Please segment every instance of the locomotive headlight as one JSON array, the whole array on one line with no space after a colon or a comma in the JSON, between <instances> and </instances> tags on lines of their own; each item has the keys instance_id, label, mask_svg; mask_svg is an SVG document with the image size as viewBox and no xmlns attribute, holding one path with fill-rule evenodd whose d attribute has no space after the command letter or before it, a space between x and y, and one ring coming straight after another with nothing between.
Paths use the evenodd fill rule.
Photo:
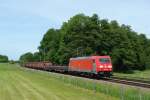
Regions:
<instances>
[{"instance_id":1,"label":"locomotive headlight","mask_svg":"<svg viewBox=\"0 0 150 100\"><path fill-rule=\"evenodd\" d=\"M101 66L100 64L99 68L103 68L102 64Z\"/></svg>"},{"instance_id":2,"label":"locomotive headlight","mask_svg":"<svg viewBox=\"0 0 150 100\"><path fill-rule=\"evenodd\" d=\"M109 64L108 68L112 68L111 64L110 66Z\"/></svg>"}]
</instances>

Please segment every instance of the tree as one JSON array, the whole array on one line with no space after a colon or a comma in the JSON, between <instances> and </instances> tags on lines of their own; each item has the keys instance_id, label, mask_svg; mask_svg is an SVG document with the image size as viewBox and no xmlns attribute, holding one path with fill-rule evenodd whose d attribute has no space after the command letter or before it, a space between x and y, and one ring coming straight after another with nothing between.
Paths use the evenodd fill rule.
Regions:
<instances>
[{"instance_id":1,"label":"tree","mask_svg":"<svg viewBox=\"0 0 150 100\"><path fill-rule=\"evenodd\" d=\"M79 14L77 15L72 17L68 22L64 23L61 29L62 34L63 34L61 38L61 45L59 49L59 54L61 59L60 63L63 64L68 64L69 58L73 57L82 56L87 56L91 55L95 52L96 48L97 39L98 40L100 35L98 34L100 30L99 25L99 20L97 15L93 15L92 17L86 16L83 14Z\"/></svg>"},{"instance_id":2,"label":"tree","mask_svg":"<svg viewBox=\"0 0 150 100\"><path fill-rule=\"evenodd\" d=\"M33 59L31 59L35 62L37 62L41 61L42 57L42 54L39 52L35 52L33 55Z\"/></svg>"},{"instance_id":3,"label":"tree","mask_svg":"<svg viewBox=\"0 0 150 100\"><path fill-rule=\"evenodd\" d=\"M123 25L119 24L116 20L109 21L108 19L100 19L98 15L96 14L91 15L93 16L87 16L83 14L77 14L69 19L67 22L64 22L60 29L49 29L44 36L41 42L40 43L39 50L40 51L33 54L33 59L29 59L32 61L39 61L39 59L43 61L50 61L55 64L66 65L68 65L69 59L72 57L84 56L99 55L110 55L112 59L112 62L114 67L114 71L120 71L125 72L129 70L143 70L146 68L150 68L150 53L149 55L150 49L150 40L146 38L145 34L140 34L132 30L131 26L122 24Z\"/></svg>"},{"instance_id":4,"label":"tree","mask_svg":"<svg viewBox=\"0 0 150 100\"><path fill-rule=\"evenodd\" d=\"M23 64L25 63L34 61L34 58L32 53L30 52L23 54L20 58L20 63Z\"/></svg>"},{"instance_id":5,"label":"tree","mask_svg":"<svg viewBox=\"0 0 150 100\"><path fill-rule=\"evenodd\" d=\"M51 29L49 29L44 36L40 44L39 49L41 56L41 60L48 60L49 62L49 60L53 62L54 63L58 62L57 59L57 52L59 48L60 36L60 34L59 30Z\"/></svg>"},{"instance_id":6,"label":"tree","mask_svg":"<svg viewBox=\"0 0 150 100\"><path fill-rule=\"evenodd\" d=\"M1 63L5 63L8 62L8 57L4 55L0 55L0 61Z\"/></svg>"}]
</instances>

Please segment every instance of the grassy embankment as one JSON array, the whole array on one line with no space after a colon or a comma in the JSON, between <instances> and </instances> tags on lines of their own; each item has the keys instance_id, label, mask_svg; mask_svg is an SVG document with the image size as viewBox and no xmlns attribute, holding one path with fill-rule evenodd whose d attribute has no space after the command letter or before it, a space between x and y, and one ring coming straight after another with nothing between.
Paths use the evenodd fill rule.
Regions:
<instances>
[{"instance_id":1,"label":"grassy embankment","mask_svg":"<svg viewBox=\"0 0 150 100\"><path fill-rule=\"evenodd\" d=\"M0 100L107 100L111 98L112 100L116 100L117 98L109 96L105 94L101 93L94 93L93 91L77 87L73 86L74 85L67 84L61 81L50 76L49 74L26 70L15 65L5 64L0 64Z\"/></svg>"},{"instance_id":2,"label":"grassy embankment","mask_svg":"<svg viewBox=\"0 0 150 100\"><path fill-rule=\"evenodd\" d=\"M104 82L98 81L98 82L91 80L86 80L81 78L71 77L53 73L49 73L38 71L28 70L15 65L5 64L0 64L0 100L24 100L22 99L29 100L115 100L119 99L128 100L150 100L150 92L148 89L144 89L115 84Z\"/></svg>"},{"instance_id":3,"label":"grassy embankment","mask_svg":"<svg viewBox=\"0 0 150 100\"><path fill-rule=\"evenodd\" d=\"M115 76L128 78L135 79L148 80L150 81L150 70L146 70L144 71L135 71L131 74L124 73L126 74L122 73L113 73L114 75Z\"/></svg>"}]
</instances>

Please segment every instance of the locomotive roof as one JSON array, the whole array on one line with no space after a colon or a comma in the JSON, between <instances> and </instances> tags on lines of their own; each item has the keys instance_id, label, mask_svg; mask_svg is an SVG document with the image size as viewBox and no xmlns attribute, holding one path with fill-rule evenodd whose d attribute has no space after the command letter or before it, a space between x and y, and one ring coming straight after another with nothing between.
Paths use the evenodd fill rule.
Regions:
<instances>
[{"instance_id":1,"label":"locomotive roof","mask_svg":"<svg viewBox=\"0 0 150 100\"><path fill-rule=\"evenodd\" d=\"M110 56L85 56L87 57L82 57L70 58L70 60L72 60L75 59L73 60L80 59L90 59L94 58L107 57L108 58Z\"/></svg>"},{"instance_id":2,"label":"locomotive roof","mask_svg":"<svg viewBox=\"0 0 150 100\"><path fill-rule=\"evenodd\" d=\"M71 58L69 59L83 59L92 58L89 56L85 57L81 57Z\"/></svg>"}]
</instances>

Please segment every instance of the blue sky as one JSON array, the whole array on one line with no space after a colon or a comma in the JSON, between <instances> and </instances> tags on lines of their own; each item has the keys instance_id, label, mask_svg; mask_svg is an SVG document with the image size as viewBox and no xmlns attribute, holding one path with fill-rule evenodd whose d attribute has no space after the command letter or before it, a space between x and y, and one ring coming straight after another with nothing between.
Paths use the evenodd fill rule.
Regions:
<instances>
[{"instance_id":1,"label":"blue sky","mask_svg":"<svg viewBox=\"0 0 150 100\"><path fill-rule=\"evenodd\" d=\"M14 59L17 60L21 54L28 52L33 52L37 51L37 48L45 32L50 28L59 28L62 24L62 22L66 21L71 17L79 13L83 13L90 16L94 13L97 13L100 17L101 18L106 18L110 20L116 20L121 24L127 24L132 26L133 30L137 31L137 32L146 34L147 37L150 38L150 23L149 25L150 17L150 1L148 0L0 0L0 54L7 55L8 55L10 59Z\"/></svg>"}]
</instances>

